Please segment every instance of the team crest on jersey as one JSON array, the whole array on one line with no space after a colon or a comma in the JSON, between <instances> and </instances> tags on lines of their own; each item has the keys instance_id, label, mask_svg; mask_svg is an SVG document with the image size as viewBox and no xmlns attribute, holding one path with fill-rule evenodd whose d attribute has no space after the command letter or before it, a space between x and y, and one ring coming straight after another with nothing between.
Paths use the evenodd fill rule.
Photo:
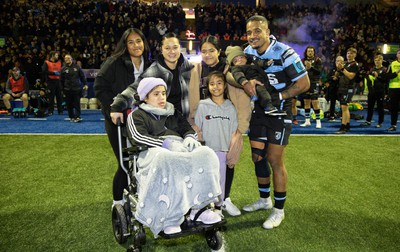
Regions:
<instances>
[{"instance_id":1,"label":"team crest on jersey","mask_svg":"<svg viewBox=\"0 0 400 252\"><path fill-rule=\"evenodd\" d=\"M299 58L295 60L294 64L293 64L295 68L298 73L302 72L306 69L305 68L301 60Z\"/></svg>"},{"instance_id":2,"label":"team crest on jersey","mask_svg":"<svg viewBox=\"0 0 400 252\"><path fill-rule=\"evenodd\" d=\"M276 140L280 140L282 136L282 132L275 132L275 138Z\"/></svg>"}]
</instances>

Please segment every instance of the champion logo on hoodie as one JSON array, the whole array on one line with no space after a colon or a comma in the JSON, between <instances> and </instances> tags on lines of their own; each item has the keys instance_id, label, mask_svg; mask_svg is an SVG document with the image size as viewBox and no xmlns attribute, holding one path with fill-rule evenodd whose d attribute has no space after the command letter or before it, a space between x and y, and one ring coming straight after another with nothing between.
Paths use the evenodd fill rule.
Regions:
<instances>
[{"instance_id":1,"label":"champion logo on hoodie","mask_svg":"<svg viewBox=\"0 0 400 252\"><path fill-rule=\"evenodd\" d=\"M231 119L227 116L222 116L216 115L218 116L212 115L206 115L205 118L206 120L219 119L225 120L229 120Z\"/></svg>"}]
</instances>

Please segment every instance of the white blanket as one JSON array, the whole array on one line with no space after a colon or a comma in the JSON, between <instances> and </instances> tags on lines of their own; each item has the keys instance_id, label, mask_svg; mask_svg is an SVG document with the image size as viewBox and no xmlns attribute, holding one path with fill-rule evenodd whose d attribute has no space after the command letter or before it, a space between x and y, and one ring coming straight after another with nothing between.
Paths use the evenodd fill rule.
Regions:
<instances>
[{"instance_id":1,"label":"white blanket","mask_svg":"<svg viewBox=\"0 0 400 252\"><path fill-rule=\"evenodd\" d=\"M184 215L192 208L199 209L215 201L217 197L221 194L221 190L219 180L219 162L218 158L213 150L205 146L201 146L190 152L172 152L163 148L156 147L140 153L138 160L139 173L137 173L139 198L139 204L135 216L138 221L149 227L155 236L166 227L171 226L179 226L184 220Z\"/></svg>"}]
</instances>

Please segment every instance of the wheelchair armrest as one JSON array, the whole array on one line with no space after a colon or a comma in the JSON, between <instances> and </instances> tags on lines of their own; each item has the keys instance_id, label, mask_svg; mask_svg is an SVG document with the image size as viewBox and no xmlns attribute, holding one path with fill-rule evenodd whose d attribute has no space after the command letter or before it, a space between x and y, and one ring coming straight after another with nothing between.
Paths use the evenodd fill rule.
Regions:
<instances>
[{"instance_id":1,"label":"wheelchair armrest","mask_svg":"<svg viewBox=\"0 0 400 252\"><path fill-rule=\"evenodd\" d=\"M142 151L146 150L149 148L145 145L134 145L130 147L124 149L123 152L130 154L138 154Z\"/></svg>"}]
</instances>

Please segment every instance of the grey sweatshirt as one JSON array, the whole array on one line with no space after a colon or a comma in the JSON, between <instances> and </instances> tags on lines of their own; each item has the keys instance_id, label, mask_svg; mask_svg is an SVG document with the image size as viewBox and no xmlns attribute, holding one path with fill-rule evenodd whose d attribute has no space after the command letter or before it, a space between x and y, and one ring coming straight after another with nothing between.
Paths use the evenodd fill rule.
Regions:
<instances>
[{"instance_id":1,"label":"grey sweatshirt","mask_svg":"<svg viewBox=\"0 0 400 252\"><path fill-rule=\"evenodd\" d=\"M226 100L222 105L218 105L209 98L200 101L195 115L195 124L202 130L203 138L205 144L215 151L228 151L232 135L236 130L238 126L237 118L237 114L235 108L230 100Z\"/></svg>"}]
</instances>

